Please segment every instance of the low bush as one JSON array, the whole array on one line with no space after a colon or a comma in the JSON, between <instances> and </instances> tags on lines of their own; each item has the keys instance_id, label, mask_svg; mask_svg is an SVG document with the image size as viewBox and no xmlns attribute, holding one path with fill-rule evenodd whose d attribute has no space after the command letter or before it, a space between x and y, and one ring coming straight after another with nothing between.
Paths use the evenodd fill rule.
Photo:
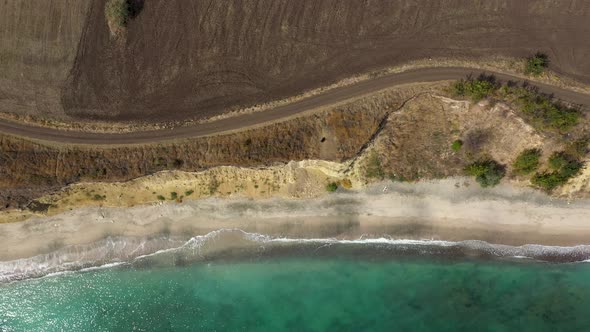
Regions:
<instances>
[{"instance_id":1,"label":"low bush","mask_svg":"<svg viewBox=\"0 0 590 332\"><path fill-rule=\"evenodd\" d=\"M189 191L185 191L185 196L189 196L193 194L194 192L194 190L187 190Z\"/></svg>"},{"instance_id":2,"label":"low bush","mask_svg":"<svg viewBox=\"0 0 590 332\"><path fill-rule=\"evenodd\" d=\"M583 166L583 163L577 160L569 160L567 164L562 167L559 171L564 177L568 178L568 179L573 177L579 173Z\"/></svg>"},{"instance_id":3,"label":"low bush","mask_svg":"<svg viewBox=\"0 0 590 332\"><path fill-rule=\"evenodd\" d=\"M536 186L545 190L550 191L566 183L568 181L558 172L545 172L543 173L539 173L535 174L531 180L532 184Z\"/></svg>"},{"instance_id":4,"label":"low bush","mask_svg":"<svg viewBox=\"0 0 590 332\"><path fill-rule=\"evenodd\" d=\"M537 149L527 149L522 152L516 159L513 164L513 169L515 173L522 175L526 175L536 171L539 166L539 160L541 156L541 150Z\"/></svg>"},{"instance_id":5,"label":"low bush","mask_svg":"<svg viewBox=\"0 0 590 332\"><path fill-rule=\"evenodd\" d=\"M588 153L588 149L590 142L590 137L584 137L586 138L579 139L567 144L565 151L565 153L578 159L581 159L585 157Z\"/></svg>"},{"instance_id":6,"label":"low bush","mask_svg":"<svg viewBox=\"0 0 590 332\"><path fill-rule=\"evenodd\" d=\"M521 110L524 118L539 130L557 131L561 133L566 133L578 124L582 114L578 109L566 106L556 101L550 96L545 95L541 93L534 87L524 84L520 87L513 82L509 82L505 85L501 85L491 76L482 75L476 79L469 78L457 81L451 86L451 94L458 96L469 97L475 101L489 97L497 97L511 102Z\"/></svg>"},{"instance_id":7,"label":"low bush","mask_svg":"<svg viewBox=\"0 0 590 332\"><path fill-rule=\"evenodd\" d=\"M500 183L501 179L505 176L506 171L504 166L500 164L493 160L484 160L475 162L467 166L465 169L466 174L471 176L475 176L477 182L484 188L489 187L495 186Z\"/></svg>"},{"instance_id":8,"label":"low bush","mask_svg":"<svg viewBox=\"0 0 590 332\"><path fill-rule=\"evenodd\" d=\"M221 184L217 179L218 178L214 177L210 180L208 188L209 190L209 194L212 195L216 193L219 188Z\"/></svg>"},{"instance_id":9,"label":"low bush","mask_svg":"<svg viewBox=\"0 0 590 332\"><path fill-rule=\"evenodd\" d=\"M105 7L105 14L108 21L115 26L119 28L122 28L126 26L130 17L131 13L131 9L128 0L107 0Z\"/></svg>"},{"instance_id":10,"label":"low bush","mask_svg":"<svg viewBox=\"0 0 590 332\"><path fill-rule=\"evenodd\" d=\"M554 170L559 170L566 165L567 165L568 161L568 156L567 156L563 153L554 153L549 159L549 167Z\"/></svg>"},{"instance_id":11,"label":"low bush","mask_svg":"<svg viewBox=\"0 0 590 332\"><path fill-rule=\"evenodd\" d=\"M556 152L549 158L549 167L553 170L550 172L537 173L531 180L532 184L545 190L550 191L567 183L569 179L577 175L584 165L574 157L564 152Z\"/></svg>"},{"instance_id":12,"label":"low bush","mask_svg":"<svg viewBox=\"0 0 590 332\"><path fill-rule=\"evenodd\" d=\"M93 200L100 201L104 200L106 199L106 195L102 195L96 194L93 196Z\"/></svg>"},{"instance_id":13,"label":"low bush","mask_svg":"<svg viewBox=\"0 0 590 332\"><path fill-rule=\"evenodd\" d=\"M470 97L473 101L478 101L487 97L493 94L501 86L496 82L495 77L481 74L477 79L469 78L455 82L452 87L452 93L456 96L461 96Z\"/></svg>"},{"instance_id":14,"label":"low bush","mask_svg":"<svg viewBox=\"0 0 590 332\"><path fill-rule=\"evenodd\" d=\"M564 133L572 129L578 122L581 116L580 111L575 109L566 107L558 103L554 102L548 97L530 90L523 89L527 91L520 90L520 95L518 99L521 103L521 111L528 117L532 124L541 129L555 130Z\"/></svg>"},{"instance_id":15,"label":"low bush","mask_svg":"<svg viewBox=\"0 0 590 332\"><path fill-rule=\"evenodd\" d=\"M335 182L331 182L326 185L326 190L329 192L335 192L338 188L338 184Z\"/></svg>"},{"instance_id":16,"label":"low bush","mask_svg":"<svg viewBox=\"0 0 590 332\"><path fill-rule=\"evenodd\" d=\"M163 201L167 199L164 197L165 196L159 195L158 194L157 199Z\"/></svg>"},{"instance_id":17,"label":"low bush","mask_svg":"<svg viewBox=\"0 0 590 332\"><path fill-rule=\"evenodd\" d=\"M454 152L456 152L460 151L463 146L463 142L460 140L456 140L452 143L451 148Z\"/></svg>"},{"instance_id":18,"label":"low bush","mask_svg":"<svg viewBox=\"0 0 590 332\"><path fill-rule=\"evenodd\" d=\"M525 73L528 74L537 76L542 74L549 65L549 60L548 55L538 52L533 56L527 58L525 69Z\"/></svg>"}]
</instances>

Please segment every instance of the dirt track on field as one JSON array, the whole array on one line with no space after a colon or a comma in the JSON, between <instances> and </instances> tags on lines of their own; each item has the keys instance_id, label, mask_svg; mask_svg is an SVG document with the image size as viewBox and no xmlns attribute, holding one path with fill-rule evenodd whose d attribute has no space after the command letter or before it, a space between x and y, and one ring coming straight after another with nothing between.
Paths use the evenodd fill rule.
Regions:
<instances>
[{"instance_id":1,"label":"dirt track on field","mask_svg":"<svg viewBox=\"0 0 590 332\"><path fill-rule=\"evenodd\" d=\"M332 105L336 103L388 88L394 85L422 82L428 82L462 78L468 75L478 76L481 72L463 68L428 68L393 74L343 87L338 88L289 104L264 111L232 117L207 123L154 131L130 132L117 134L109 133L90 133L75 131L63 131L50 128L29 126L18 123L0 120L0 132L41 140L65 143L82 144L98 144L103 145L152 143L178 139L200 137L242 129L290 117L308 111ZM577 104L590 105L590 95L566 90L543 84L535 84L541 91L554 96ZM492 73L500 80L509 81L518 81L518 77L496 73Z\"/></svg>"},{"instance_id":2,"label":"dirt track on field","mask_svg":"<svg viewBox=\"0 0 590 332\"><path fill-rule=\"evenodd\" d=\"M9 0L0 4L0 110L25 115L60 117L67 120L139 121L150 122L205 118L217 115L232 107L258 104L291 96L361 73L422 58L437 57L477 57L498 55L524 57L540 50L550 55L553 71L590 83L590 2L575 0L397 0L393 1L379 0L261 0L225 1L203 0L145 0L143 10L130 22L125 38L112 38L104 17L104 0L60 0L39 3L33 0Z\"/></svg>"}]
</instances>

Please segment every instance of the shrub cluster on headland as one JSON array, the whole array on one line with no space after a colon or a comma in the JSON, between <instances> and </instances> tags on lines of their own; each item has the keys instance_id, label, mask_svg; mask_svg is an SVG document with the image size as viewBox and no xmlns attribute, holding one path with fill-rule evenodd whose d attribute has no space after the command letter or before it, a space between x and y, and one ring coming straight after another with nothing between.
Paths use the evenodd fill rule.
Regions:
<instances>
[{"instance_id":1,"label":"shrub cluster on headland","mask_svg":"<svg viewBox=\"0 0 590 332\"><path fill-rule=\"evenodd\" d=\"M527 176L534 173L530 180L534 186L549 191L565 184L570 179L579 173L583 166L582 158L588 153L587 149L590 137L586 136L573 140L568 140L572 131L580 122L583 117L582 111L578 107L565 104L548 95L539 92L536 88L525 83L519 85L514 82L499 83L493 75L482 75L475 78L471 77L454 82L451 87L451 94L456 97L468 98L475 102L486 99L492 102L501 101L509 103L519 113L522 118L539 132L543 134L561 137L564 144L564 151L559 151L552 154L548 161L548 166L542 171L537 170L542 166L540 161L542 153L541 149L528 149L522 152L512 165L514 174L521 176ZM474 176L483 187L497 185L506 174L505 167L492 160L485 159L476 161L465 168L466 174ZM541 54L537 54L527 60L526 72L535 75L540 75L548 63L548 59ZM453 143L453 150L459 150L463 143Z\"/></svg>"}]
</instances>

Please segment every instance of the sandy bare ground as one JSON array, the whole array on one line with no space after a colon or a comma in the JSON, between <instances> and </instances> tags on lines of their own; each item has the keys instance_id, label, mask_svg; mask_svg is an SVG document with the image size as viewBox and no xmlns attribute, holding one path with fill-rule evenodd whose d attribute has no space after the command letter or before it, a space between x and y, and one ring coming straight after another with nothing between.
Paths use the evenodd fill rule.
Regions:
<instances>
[{"instance_id":1,"label":"sandy bare ground","mask_svg":"<svg viewBox=\"0 0 590 332\"><path fill-rule=\"evenodd\" d=\"M180 204L157 204L127 208L87 208L75 210L54 217L33 219L26 222L0 225L0 260L10 260L37 255L73 245L88 244L110 237L122 236L138 238L163 235L188 238L220 229L241 229L248 232L295 238L329 238L356 239L362 237L390 237L396 239L431 239L455 241L468 240L481 240L498 244L521 245L525 244L568 245L589 244L590 224L587 217L590 213L590 201L580 200L571 202L552 198L528 189L518 189L505 185L489 190L483 190L464 178L457 178L413 184L383 184L358 193L340 193L313 200L275 199L256 200L236 199L215 199L187 202Z\"/></svg>"}]
</instances>

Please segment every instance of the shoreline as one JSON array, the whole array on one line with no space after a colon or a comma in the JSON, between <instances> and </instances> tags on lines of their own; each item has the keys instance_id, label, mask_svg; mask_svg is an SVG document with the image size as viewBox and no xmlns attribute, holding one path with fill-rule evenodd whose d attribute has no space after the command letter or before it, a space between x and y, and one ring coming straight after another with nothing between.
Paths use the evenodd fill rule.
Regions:
<instances>
[{"instance_id":1,"label":"shoreline","mask_svg":"<svg viewBox=\"0 0 590 332\"><path fill-rule=\"evenodd\" d=\"M107 208L97 207L77 209L49 217L35 218L25 222L0 224L0 261L10 261L47 254L75 246L90 245L111 238L150 239L161 237L174 238L181 242L222 229L239 229L245 232L267 235L276 238L356 240L362 238L383 238L413 240L435 240L459 242L471 240L484 241L492 244L518 246L529 244L552 246L573 246L590 244L590 224L586 221L590 210L590 201L581 199L573 201L551 197L530 189L519 188L504 184L492 189L482 190L468 180L460 179L464 186L457 186L458 178L410 184L394 183L375 185L363 191L337 193L318 198L304 199L275 198L263 200L215 198L177 203L144 205L128 208ZM385 185L388 192L382 192Z\"/></svg>"}]
</instances>

